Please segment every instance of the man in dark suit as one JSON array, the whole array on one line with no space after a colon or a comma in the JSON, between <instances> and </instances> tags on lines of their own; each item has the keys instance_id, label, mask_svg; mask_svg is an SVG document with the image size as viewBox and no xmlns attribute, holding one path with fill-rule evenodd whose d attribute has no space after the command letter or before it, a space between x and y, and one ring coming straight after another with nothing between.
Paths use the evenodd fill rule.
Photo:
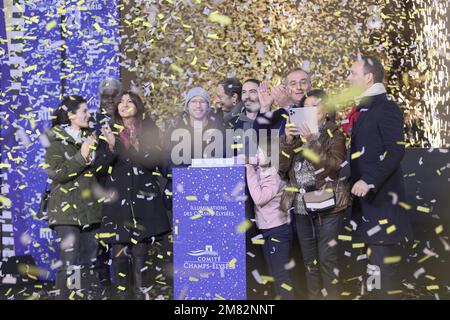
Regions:
<instances>
[{"instance_id":1,"label":"man in dark suit","mask_svg":"<svg viewBox=\"0 0 450 320\"><path fill-rule=\"evenodd\" d=\"M352 216L354 233L353 242L365 243L369 260L369 268L374 271L369 279L379 278L373 284L372 289L377 289L377 297L384 299L398 299L401 288L398 271L399 265L404 259L402 247L407 241L411 242L411 227L407 213L402 208L402 202L405 198L405 193L401 161L405 153L403 125L403 114L397 104L388 98L383 83L384 69L379 59L372 56L363 56L353 64L348 79L352 88L356 94L356 104L350 119L350 123L346 124L351 134L351 158L350 162L352 190L354 197L352 209Z\"/></svg>"}]
</instances>

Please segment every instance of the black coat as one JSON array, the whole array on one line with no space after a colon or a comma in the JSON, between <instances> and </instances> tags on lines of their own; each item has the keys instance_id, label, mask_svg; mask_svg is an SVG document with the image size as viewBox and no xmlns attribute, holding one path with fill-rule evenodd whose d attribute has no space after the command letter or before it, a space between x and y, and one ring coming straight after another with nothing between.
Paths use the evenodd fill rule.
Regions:
<instances>
[{"instance_id":1,"label":"black coat","mask_svg":"<svg viewBox=\"0 0 450 320\"><path fill-rule=\"evenodd\" d=\"M103 206L101 228L99 232L102 233L103 240L108 243L132 243L170 232L170 223L163 202L163 194L157 178L160 173L158 169L162 164L162 159L159 135L159 131L154 123L150 121L146 121L138 132L139 152L131 145L127 150L121 138L116 135L116 143L113 152L110 151L105 141L101 140L97 149L96 168L102 167L98 172L105 189L109 192L114 192L114 199L109 200L107 196Z\"/></svg>"},{"instance_id":2,"label":"black coat","mask_svg":"<svg viewBox=\"0 0 450 320\"><path fill-rule=\"evenodd\" d=\"M270 136L271 132L270 130L274 129L278 129L280 135L284 133L285 125L286 125L286 121L289 116L288 112L284 108L280 108L272 112L260 113L259 112L253 124L253 130L254 128L258 134L260 129L264 129L268 130L267 134Z\"/></svg>"},{"instance_id":3,"label":"black coat","mask_svg":"<svg viewBox=\"0 0 450 320\"><path fill-rule=\"evenodd\" d=\"M364 198L354 197L352 212L352 219L357 225L352 241L372 244L392 244L400 242L406 239L411 240L411 227L408 214L398 203L394 204L393 200L404 201L405 197L405 192L401 162L405 153L403 125L403 114L399 107L392 101L388 100L386 94L381 94L362 101L359 107L361 113L352 130L351 143L351 153L355 158L350 161L352 185L361 179L374 187ZM366 232L377 226L382 228L371 236ZM362 156L356 157L356 152L361 152Z\"/></svg>"},{"instance_id":4,"label":"black coat","mask_svg":"<svg viewBox=\"0 0 450 320\"><path fill-rule=\"evenodd\" d=\"M196 158L195 153L194 146L196 142L194 139L194 129L190 123L188 112L182 112L177 118L173 126L168 129L165 135L164 142L164 147L165 163L169 163L169 169L174 166L186 166L191 164L192 159ZM209 138L200 142L201 146L199 149L201 152L198 156L198 158L202 158L205 151L214 144L215 145L215 139L221 137L215 136L216 130L220 131L222 139L217 141L217 143L222 145L222 152L220 153L213 152L212 156L216 158L225 158L227 154L232 156L233 154L226 142L226 128L221 118L215 117L217 116L211 112L208 116L208 124L202 131L204 138L210 137ZM186 162L182 164L172 162L172 149L174 153L181 156L183 153L179 147L181 141L186 141L191 148L190 151L190 157L186 156ZM184 133L182 138L175 133ZM171 141L173 137L175 141Z\"/></svg>"}]
</instances>

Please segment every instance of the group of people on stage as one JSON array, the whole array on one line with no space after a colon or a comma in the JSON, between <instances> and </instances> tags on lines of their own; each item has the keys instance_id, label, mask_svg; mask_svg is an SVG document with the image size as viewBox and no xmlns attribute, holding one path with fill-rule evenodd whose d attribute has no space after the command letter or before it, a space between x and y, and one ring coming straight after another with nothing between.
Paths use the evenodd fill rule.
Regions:
<instances>
[{"instance_id":1,"label":"group of people on stage","mask_svg":"<svg viewBox=\"0 0 450 320\"><path fill-rule=\"evenodd\" d=\"M85 99L77 95L66 96L53 115L52 128L46 132L49 142L46 151L47 170L52 181L47 213L49 225L57 232L61 265L57 270L56 286L62 299L73 298L73 289L68 284L77 267L81 275L81 287L93 298L109 281L116 299L145 299L157 276L152 255L172 229L168 213L171 208L171 168L176 165L189 165L193 158L206 156L209 140L196 132L220 131L226 137L226 130L255 131L257 152L244 151L248 198L251 214L264 241L262 248L268 271L273 278L277 296L283 299L294 299L293 284L288 264L291 259L293 235L296 231L305 265L307 293L309 298L339 298L341 292L338 263L338 243L345 209L352 207L352 241L365 249L370 263L378 267L381 287L377 289L381 298L395 298L399 290L398 263L386 258L402 256L402 244L411 240L411 230L407 216L398 204L405 196L401 164L404 152L403 116L399 107L387 97L383 83L384 69L379 59L373 56L363 56L352 65L348 79L355 93L355 104L345 119L338 124L332 103L323 89L312 89L310 75L301 68L293 69L286 74L283 84L269 89L269 83L250 78L242 83L237 78L226 78L219 82L215 91L215 101L219 108L213 108L209 92L200 86L190 89L186 95L183 112L163 131L156 125L139 95L131 91L123 91L119 80L107 79L100 84L100 108L91 116ZM303 108L316 108L318 133L312 133L309 127L290 122L290 109ZM248 143L240 135L234 134L232 144L224 138L222 147L209 154L214 157L226 157ZM330 200L332 204L323 210L310 209L308 197ZM187 137L192 140L188 148L179 152L177 144ZM278 133L262 139L259 134L263 130Z\"/></svg>"}]
</instances>

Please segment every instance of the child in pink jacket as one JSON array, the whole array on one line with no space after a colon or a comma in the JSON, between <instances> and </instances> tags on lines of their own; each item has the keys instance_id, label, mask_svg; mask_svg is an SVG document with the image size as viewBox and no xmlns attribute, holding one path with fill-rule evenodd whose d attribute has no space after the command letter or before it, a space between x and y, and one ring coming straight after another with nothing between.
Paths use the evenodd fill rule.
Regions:
<instances>
[{"instance_id":1,"label":"child in pink jacket","mask_svg":"<svg viewBox=\"0 0 450 320\"><path fill-rule=\"evenodd\" d=\"M251 196L253 200L257 226L260 230L264 240L263 250L268 269L271 274L274 278L276 293L283 299L294 299L293 286L289 272L286 267L290 260L290 252L292 244L292 231L288 212L283 211L280 207L281 195L285 184L279 175L276 167L270 165L270 161L263 151L260 149L257 157L250 160L251 164L246 164L246 172L248 188Z\"/></svg>"}]
</instances>

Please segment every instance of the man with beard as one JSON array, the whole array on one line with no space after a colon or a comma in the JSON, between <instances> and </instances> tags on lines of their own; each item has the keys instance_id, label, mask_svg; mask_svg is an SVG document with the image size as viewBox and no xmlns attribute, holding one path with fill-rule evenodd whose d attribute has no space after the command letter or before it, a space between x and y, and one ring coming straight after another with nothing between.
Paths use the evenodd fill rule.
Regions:
<instances>
[{"instance_id":1,"label":"man with beard","mask_svg":"<svg viewBox=\"0 0 450 320\"><path fill-rule=\"evenodd\" d=\"M242 101L244 106L244 110L240 115L233 118L230 122L233 126L234 132L234 143L238 154L245 154L246 159L256 154L256 132L253 131L253 124L257 116L261 109L265 109L269 110L273 100L269 93L267 83L254 79L248 79L243 83L242 90ZM264 258L264 254L260 245L254 245L250 239L260 234L254 222L246 232L246 251L252 253L251 257L247 259L247 270L258 270L262 273L267 274L266 266ZM266 288L262 285L257 283L251 272L247 272L247 287L254 289L248 292L250 299L264 299L263 293ZM247 197L246 204L246 218L250 221L255 221L254 204L249 192L248 187L246 187L246 193Z\"/></svg>"},{"instance_id":2,"label":"man with beard","mask_svg":"<svg viewBox=\"0 0 450 320\"><path fill-rule=\"evenodd\" d=\"M273 99L268 90L268 84L255 79L248 79L243 83L242 90L242 100L244 107L244 111L230 121L234 130L242 129L244 134L246 134L248 139L244 139L245 137L238 134L235 135L235 143L239 146L245 142L245 154L249 155L250 145L253 141L254 142L253 146L256 146L256 136L251 132L247 131L254 128L254 122L260 110L269 110L272 103L273 103Z\"/></svg>"},{"instance_id":3,"label":"man with beard","mask_svg":"<svg viewBox=\"0 0 450 320\"><path fill-rule=\"evenodd\" d=\"M268 93L267 87L267 83L254 79L249 79L244 82L242 89L242 101L245 107L244 111L238 117L234 117L236 121L232 121L234 128L237 129L239 128L245 131L253 127L253 123L261 109L269 109L273 101L272 97Z\"/></svg>"}]
</instances>

